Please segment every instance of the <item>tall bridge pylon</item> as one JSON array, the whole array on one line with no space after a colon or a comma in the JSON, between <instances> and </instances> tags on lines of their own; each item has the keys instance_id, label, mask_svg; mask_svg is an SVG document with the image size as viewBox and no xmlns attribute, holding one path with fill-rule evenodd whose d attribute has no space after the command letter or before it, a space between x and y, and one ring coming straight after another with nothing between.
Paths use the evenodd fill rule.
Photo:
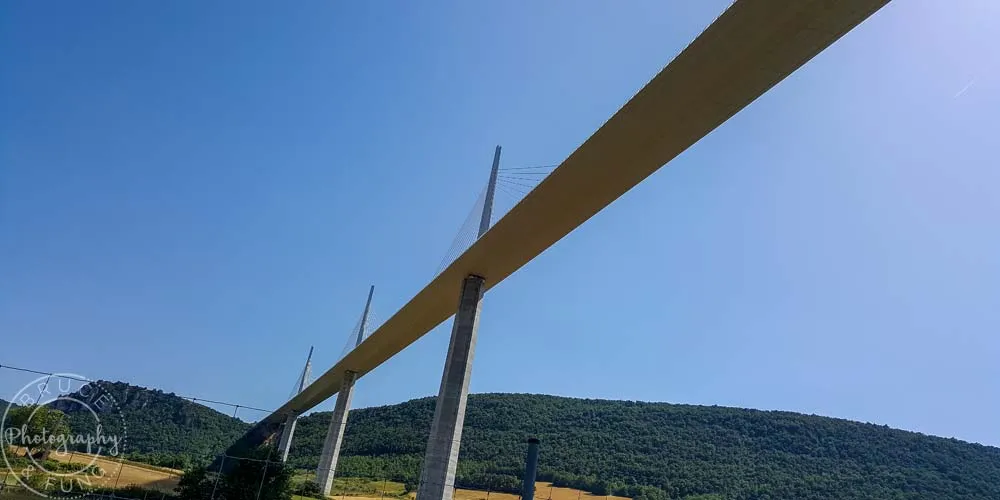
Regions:
<instances>
[{"instance_id":1,"label":"tall bridge pylon","mask_svg":"<svg viewBox=\"0 0 1000 500\"><path fill-rule=\"evenodd\" d=\"M286 462L288 457L295 428L298 417L298 415L289 415L285 421L279 441L278 449L281 462ZM297 393L301 392L305 388L308 383L311 369L311 359L313 352L313 347L310 347L309 353L303 370L299 379Z\"/></svg>"},{"instance_id":2,"label":"tall bridge pylon","mask_svg":"<svg viewBox=\"0 0 1000 500\"><path fill-rule=\"evenodd\" d=\"M485 278L470 274L463 279L448 350L417 492L417 498L429 498L451 500L454 490L454 482L463 427L466 406L483 296L485 292ZM481 237L489 230L502 148L498 144L495 151L478 232L477 239Z\"/></svg>"},{"instance_id":3,"label":"tall bridge pylon","mask_svg":"<svg viewBox=\"0 0 1000 500\"><path fill-rule=\"evenodd\" d=\"M332 488L335 471L344 437L344 430L346 425L355 383L358 373L347 369L343 376L343 381L338 394L316 472L317 482L325 496L330 494ZM364 340L371 309L371 303L374 291L374 284L370 288L353 347L360 345Z\"/></svg>"}]
</instances>

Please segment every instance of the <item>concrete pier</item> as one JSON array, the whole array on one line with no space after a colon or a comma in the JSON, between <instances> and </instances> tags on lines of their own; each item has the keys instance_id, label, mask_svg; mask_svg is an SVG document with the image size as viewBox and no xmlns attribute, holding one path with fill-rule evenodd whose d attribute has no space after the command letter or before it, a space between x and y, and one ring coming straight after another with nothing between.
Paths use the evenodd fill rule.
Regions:
<instances>
[{"instance_id":1,"label":"concrete pier","mask_svg":"<svg viewBox=\"0 0 1000 500\"><path fill-rule=\"evenodd\" d=\"M281 435L279 439L278 448L279 455L281 462L287 462L291 444L297 420L297 416L291 415L286 418L283 426Z\"/></svg>"},{"instance_id":2,"label":"concrete pier","mask_svg":"<svg viewBox=\"0 0 1000 500\"><path fill-rule=\"evenodd\" d=\"M455 488L454 483L463 428L482 299L485 289L485 281L481 276L469 275L463 281L443 374L417 492L417 500L452 500ZM477 237L482 237L490 228L493 204L502 147L498 145L495 151Z\"/></svg>"},{"instance_id":3,"label":"concrete pier","mask_svg":"<svg viewBox=\"0 0 1000 500\"><path fill-rule=\"evenodd\" d=\"M535 499L535 485L539 455L539 447L540 441L536 438L530 438L527 440L528 446L527 455L525 465L525 471L522 480L522 490L521 499Z\"/></svg>"},{"instance_id":4,"label":"concrete pier","mask_svg":"<svg viewBox=\"0 0 1000 500\"><path fill-rule=\"evenodd\" d=\"M341 449L356 377L356 373L348 371L344 376L324 443L317 472L317 482L324 496L329 495L331 491L339 455Z\"/></svg>"},{"instance_id":5,"label":"concrete pier","mask_svg":"<svg viewBox=\"0 0 1000 500\"><path fill-rule=\"evenodd\" d=\"M446 361L423 465L417 496L418 500L452 500L454 484L467 400L484 286L484 280L477 276L469 276L464 281Z\"/></svg>"}]
</instances>

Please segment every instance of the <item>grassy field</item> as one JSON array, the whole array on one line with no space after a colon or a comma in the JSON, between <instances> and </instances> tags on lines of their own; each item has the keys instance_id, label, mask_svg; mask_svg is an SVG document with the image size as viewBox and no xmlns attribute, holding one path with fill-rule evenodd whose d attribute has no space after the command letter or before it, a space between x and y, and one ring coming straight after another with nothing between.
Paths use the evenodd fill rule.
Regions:
<instances>
[{"instance_id":1,"label":"grassy field","mask_svg":"<svg viewBox=\"0 0 1000 500\"><path fill-rule=\"evenodd\" d=\"M360 478L335 478L330 497L340 498L346 496L357 500L367 498L404 498L404 484L390 481L377 481ZM306 481L315 481L315 473L302 471L295 474L291 481L293 489ZM301 500L307 497L297 497Z\"/></svg>"},{"instance_id":2,"label":"grassy field","mask_svg":"<svg viewBox=\"0 0 1000 500\"><path fill-rule=\"evenodd\" d=\"M122 461L80 453L65 454L53 453L49 455L49 460L66 463L71 463L84 465L92 463L104 470L104 477L100 481L100 485L111 486L116 484L119 488L133 485L157 490L166 493L172 493L182 475L182 471L127 461ZM22 449L17 449L14 454L19 455L23 454ZM16 481L13 477L9 477L7 482Z\"/></svg>"},{"instance_id":3,"label":"grassy field","mask_svg":"<svg viewBox=\"0 0 1000 500\"><path fill-rule=\"evenodd\" d=\"M111 485L116 484L120 487L134 485L167 493L172 493L182 475L181 471L145 465L138 465L127 461L123 463L118 460L96 457L80 453L76 453L71 456L59 456L52 454L50 458L58 461L85 464L95 460L95 464L105 471L105 477L104 484Z\"/></svg>"},{"instance_id":4,"label":"grassy field","mask_svg":"<svg viewBox=\"0 0 1000 500\"><path fill-rule=\"evenodd\" d=\"M40 497L29 491L18 488L4 488L0 493L0 499L7 500L40 500Z\"/></svg>"},{"instance_id":5,"label":"grassy field","mask_svg":"<svg viewBox=\"0 0 1000 500\"><path fill-rule=\"evenodd\" d=\"M404 484L390 481L379 481L357 478L335 478L330 498L350 498L354 500L378 500L392 498L400 498L410 500L415 499L417 493L413 492L404 494ZM628 500L627 498L611 496L596 496L586 492L570 488L554 487L549 483L539 481L536 485L535 500ZM519 500L521 495L475 490L457 489L454 498L458 500ZM304 481L314 480L314 473L300 473L295 476L292 481L295 486ZM294 500L310 500L305 497L294 496Z\"/></svg>"},{"instance_id":6,"label":"grassy field","mask_svg":"<svg viewBox=\"0 0 1000 500\"><path fill-rule=\"evenodd\" d=\"M601 499L612 500L629 500L624 497L608 496L596 496L590 493L570 488L556 487L552 486L551 483L541 482L537 482L535 492L534 500L582 500L586 499L593 500ZM477 490L469 490L457 489L455 498L463 500L487 500L486 492ZM520 495L504 493L490 493L489 500L518 500Z\"/></svg>"},{"instance_id":7,"label":"grassy field","mask_svg":"<svg viewBox=\"0 0 1000 500\"><path fill-rule=\"evenodd\" d=\"M404 484L391 481L376 481L358 478L335 478L331 499L349 498L353 500L373 500L398 499L413 500L416 496L415 492L404 493ZM125 464L119 486L135 485L170 493L180 476L172 475L165 479L166 473ZM553 487L550 483L538 482L536 486L535 500L629 500L622 497L608 497L598 496L570 488ZM458 500L520 500L520 495L476 490L457 489L454 498ZM37 500L36 496L16 488L11 488L0 494L2 500ZM293 479L293 484L315 479L313 473L299 473ZM117 471L118 462L107 464L100 464L101 468L114 466L113 470ZM309 498L293 495L293 500L313 500ZM79 461L74 457L73 463L83 462L86 457L81 457ZM10 477L9 482L17 481Z\"/></svg>"},{"instance_id":8,"label":"grassy field","mask_svg":"<svg viewBox=\"0 0 1000 500\"><path fill-rule=\"evenodd\" d=\"M86 464L95 459L94 463L104 471L106 480L101 482L108 485L117 483L120 488L131 485L152 489L166 493L172 493L182 475L181 471L166 468L113 460L77 453L71 456L52 454L50 458L58 461L82 464ZM354 500L415 499L415 492L404 493L405 489L402 483L390 481L379 481L360 478L335 478L330 499L347 498ZM536 484L535 500L629 500L623 497L607 496L598 496L570 488L553 487L550 483L540 482ZM476 490L457 489L454 498L458 500L520 500L520 495ZM34 495L16 488L10 488L0 494L1 500L37 500ZM294 487L306 481L315 481L315 474L311 472L299 472L292 477L292 486ZM312 500L305 497L293 496L293 500ZM16 484L16 479L8 476L7 483ZM117 478L120 470L121 477Z\"/></svg>"}]
</instances>

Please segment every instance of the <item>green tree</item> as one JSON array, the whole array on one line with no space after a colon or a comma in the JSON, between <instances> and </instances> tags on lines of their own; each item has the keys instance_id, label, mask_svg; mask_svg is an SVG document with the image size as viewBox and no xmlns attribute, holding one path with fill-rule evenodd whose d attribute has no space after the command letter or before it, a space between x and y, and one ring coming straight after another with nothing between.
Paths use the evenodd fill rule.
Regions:
<instances>
[{"instance_id":1,"label":"green tree","mask_svg":"<svg viewBox=\"0 0 1000 500\"><path fill-rule=\"evenodd\" d=\"M178 485L175 489L179 500L202 500L210 498L214 485L214 475L209 473L205 466L199 466L186 471L179 481Z\"/></svg>"},{"instance_id":2,"label":"green tree","mask_svg":"<svg viewBox=\"0 0 1000 500\"><path fill-rule=\"evenodd\" d=\"M308 480L301 483L297 489L293 492L297 495L311 498L322 499L323 497L320 486L314 481Z\"/></svg>"},{"instance_id":3,"label":"green tree","mask_svg":"<svg viewBox=\"0 0 1000 500\"><path fill-rule=\"evenodd\" d=\"M251 451L246 457L227 459L227 466L220 476L209 471L204 467L196 467L184 473L176 489L179 500L207 500L212 497L213 491L215 500L291 500L291 469L279 461L269 459L274 456L273 450L266 447L262 447Z\"/></svg>"},{"instance_id":4,"label":"green tree","mask_svg":"<svg viewBox=\"0 0 1000 500\"><path fill-rule=\"evenodd\" d=\"M13 408L8 412L6 421L4 425L4 440L11 446L26 448L31 455L44 458L52 450L57 448L66 449L68 436L70 431L66 416L63 412L44 406L30 405Z\"/></svg>"},{"instance_id":5,"label":"green tree","mask_svg":"<svg viewBox=\"0 0 1000 500\"><path fill-rule=\"evenodd\" d=\"M269 457L274 456L268 448L264 447L257 450L251 456L236 460L236 464L225 473L223 494L224 500L291 500L291 495L290 481L292 476L292 469L279 461L271 461Z\"/></svg>"}]
</instances>

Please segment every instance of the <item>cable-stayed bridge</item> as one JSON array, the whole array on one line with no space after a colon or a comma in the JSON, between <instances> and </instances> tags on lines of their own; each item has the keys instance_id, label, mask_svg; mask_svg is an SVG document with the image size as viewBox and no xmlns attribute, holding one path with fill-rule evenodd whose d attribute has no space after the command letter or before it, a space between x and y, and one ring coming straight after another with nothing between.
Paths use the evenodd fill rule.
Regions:
<instances>
[{"instance_id":1,"label":"cable-stayed bridge","mask_svg":"<svg viewBox=\"0 0 1000 500\"><path fill-rule=\"evenodd\" d=\"M482 298L485 293L745 107L886 4L889 0L737 0L686 48L575 151L553 169L544 167L502 167L500 146L495 151L488 184L456 240L439 273L405 305L375 329L370 327L370 300L352 336L354 343L340 360L307 385L304 370L299 391L228 450L227 456L280 434L282 447L291 442L294 419L337 393L337 400L317 474L321 486L327 493L334 474L355 380L379 366L454 314L454 324L417 495L420 500L451 500ZM521 199L494 223L494 203L498 192Z\"/></svg>"}]
</instances>

